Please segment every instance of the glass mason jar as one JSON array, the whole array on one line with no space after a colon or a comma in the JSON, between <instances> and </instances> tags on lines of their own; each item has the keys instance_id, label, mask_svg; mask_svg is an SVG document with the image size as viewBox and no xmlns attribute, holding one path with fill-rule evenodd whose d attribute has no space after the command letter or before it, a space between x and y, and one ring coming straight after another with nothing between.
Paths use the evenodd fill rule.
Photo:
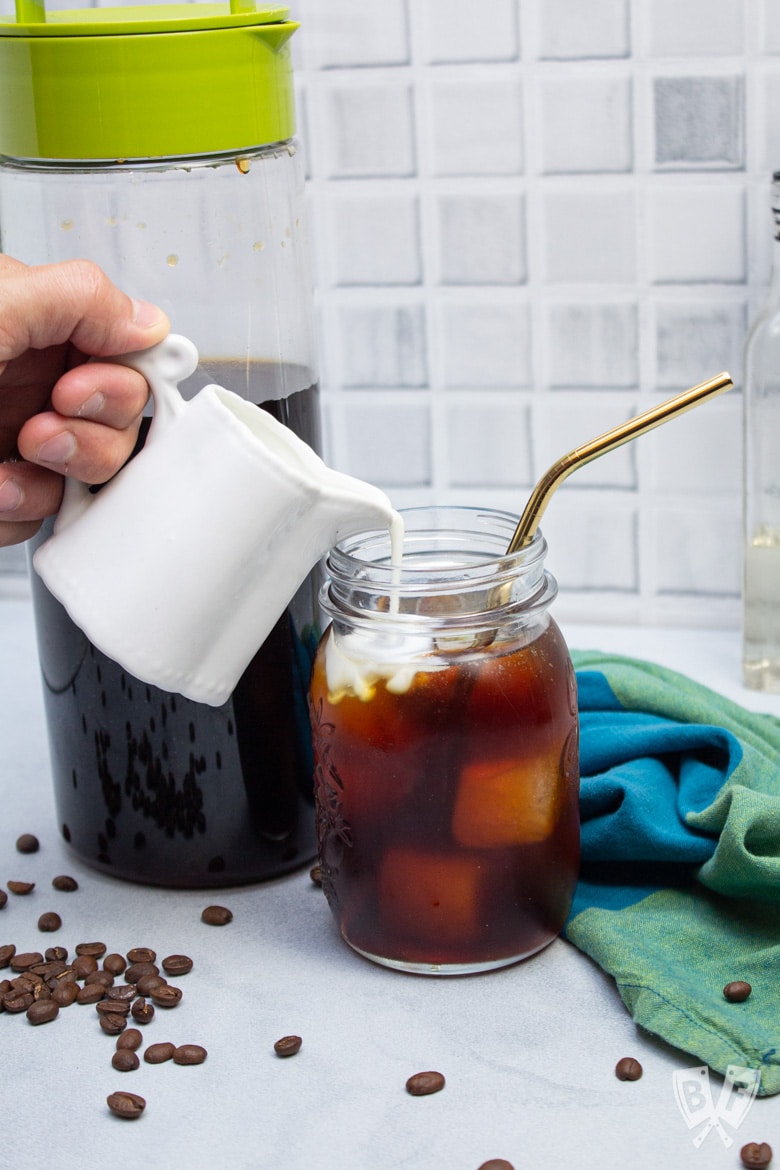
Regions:
<instances>
[{"instance_id":1,"label":"glass mason jar","mask_svg":"<svg viewBox=\"0 0 780 1170\"><path fill-rule=\"evenodd\" d=\"M367 958L399 970L432 974L474 973L510 964L541 950L557 936L567 917L579 870L578 731L575 676L565 641L548 611L558 587L543 565L547 547L540 532L520 553L504 554L518 521L508 513L468 508L425 508L406 511L402 566L392 566L389 534L373 531L344 541L329 556L321 603L332 620L316 651L310 694L319 847L324 891L346 941Z\"/></svg>"}]
</instances>

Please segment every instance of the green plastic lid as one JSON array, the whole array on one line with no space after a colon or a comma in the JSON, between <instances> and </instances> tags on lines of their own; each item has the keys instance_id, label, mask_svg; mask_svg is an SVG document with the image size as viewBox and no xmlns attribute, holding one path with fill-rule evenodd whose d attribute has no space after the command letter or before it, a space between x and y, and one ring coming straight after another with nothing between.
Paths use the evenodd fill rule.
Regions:
<instances>
[{"instance_id":1,"label":"green plastic lid","mask_svg":"<svg viewBox=\"0 0 780 1170\"><path fill-rule=\"evenodd\" d=\"M106 162L188 156L245 150L286 140L295 133L292 63L288 42L298 25L287 19L289 9L275 5L255 5L252 0L46 12L42 0L17 0L16 21L0 20L0 155L17 159Z\"/></svg>"}]
</instances>

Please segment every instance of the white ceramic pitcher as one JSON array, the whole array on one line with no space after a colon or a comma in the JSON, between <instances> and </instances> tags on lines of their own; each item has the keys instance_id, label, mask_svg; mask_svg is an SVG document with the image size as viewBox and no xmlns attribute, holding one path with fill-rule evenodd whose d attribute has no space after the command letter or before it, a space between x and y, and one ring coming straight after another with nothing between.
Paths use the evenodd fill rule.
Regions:
<instances>
[{"instance_id":1,"label":"white ceramic pitcher","mask_svg":"<svg viewBox=\"0 0 780 1170\"><path fill-rule=\"evenodd\" d=\"M329 468L305 443L266 412L220 386L207 385L189 402L180 395L177 384L194 372L199 358L192 342L173 334L154 348L114 359L143 373L154 398L154 414L144 449L97 493L69 478L52 536L34 553L33 564L48 588L97 647L142 681L214 706L221 705L314 564L342 537L376 527L387 528L401 522L385 494L375 487Z\"/></svg>"}]
</instances>

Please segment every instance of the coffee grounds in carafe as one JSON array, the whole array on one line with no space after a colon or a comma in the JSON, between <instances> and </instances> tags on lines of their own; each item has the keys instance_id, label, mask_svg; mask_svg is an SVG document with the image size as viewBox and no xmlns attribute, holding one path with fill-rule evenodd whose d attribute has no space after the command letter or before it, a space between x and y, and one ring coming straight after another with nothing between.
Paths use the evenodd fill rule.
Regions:
<instances>
[{"instance_id":1,"label":"coffee grounds in carafe","mask_svg":"<svg viewBox=\"0 0 780 1170\"><path fill-rule=\"evenodd\" d=\"M310 862L315 853L311 746L306 700L312 660L321 629L317 598L322 574L318 566L307 578L243 674L229 700L217 709L147 685L130 675L90 643L33 571L31 575L58 818L62 834L83 860L118 877L160 885L194 888L251 882L279 875ZM306 381L299 367L206 360L199 369L200 383L214 382L257 402L320 452L319 387ZM305 387L279 399L278 391L296 385ZM52 531L50 520L34 543L40 543ZM150 592L154 589L154 566L150 566Z\"/></svg>"}]
</instances>

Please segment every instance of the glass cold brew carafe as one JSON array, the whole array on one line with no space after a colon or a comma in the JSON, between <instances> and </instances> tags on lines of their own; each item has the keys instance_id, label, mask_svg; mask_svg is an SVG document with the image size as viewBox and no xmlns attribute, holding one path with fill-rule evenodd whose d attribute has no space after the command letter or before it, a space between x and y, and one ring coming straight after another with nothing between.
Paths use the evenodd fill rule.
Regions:
<instances>
[{"instance_id":1,"label":"glass cold brew carafe","mask_svg":"<svg viewBox=\"0 0 780 1170\"><path fill-rule=\"evenodd\" d=\"M161 304L176 330L194 339L201 354L200 369L182 388L185 398L212 381L267 409L318 451L320 422L302 162L294 136L294 104L289 39L296 28L283 8L196 4L49 13L24 5L18 23L0 23L0 248L30 265L83 257L97 262L126 293ZM306 690L318 628L318 572L305 582L223 706L214 709L142 684L93 647L35 575L31 574L58 815L62 833L81 858L120 877L153 883L195 887L259 880L303 864L315 853ZM148 565L150 605L155 591L155 564ZM262 509L263 500L246 500L246 507Z\"/></svg>"}]
</instances>

